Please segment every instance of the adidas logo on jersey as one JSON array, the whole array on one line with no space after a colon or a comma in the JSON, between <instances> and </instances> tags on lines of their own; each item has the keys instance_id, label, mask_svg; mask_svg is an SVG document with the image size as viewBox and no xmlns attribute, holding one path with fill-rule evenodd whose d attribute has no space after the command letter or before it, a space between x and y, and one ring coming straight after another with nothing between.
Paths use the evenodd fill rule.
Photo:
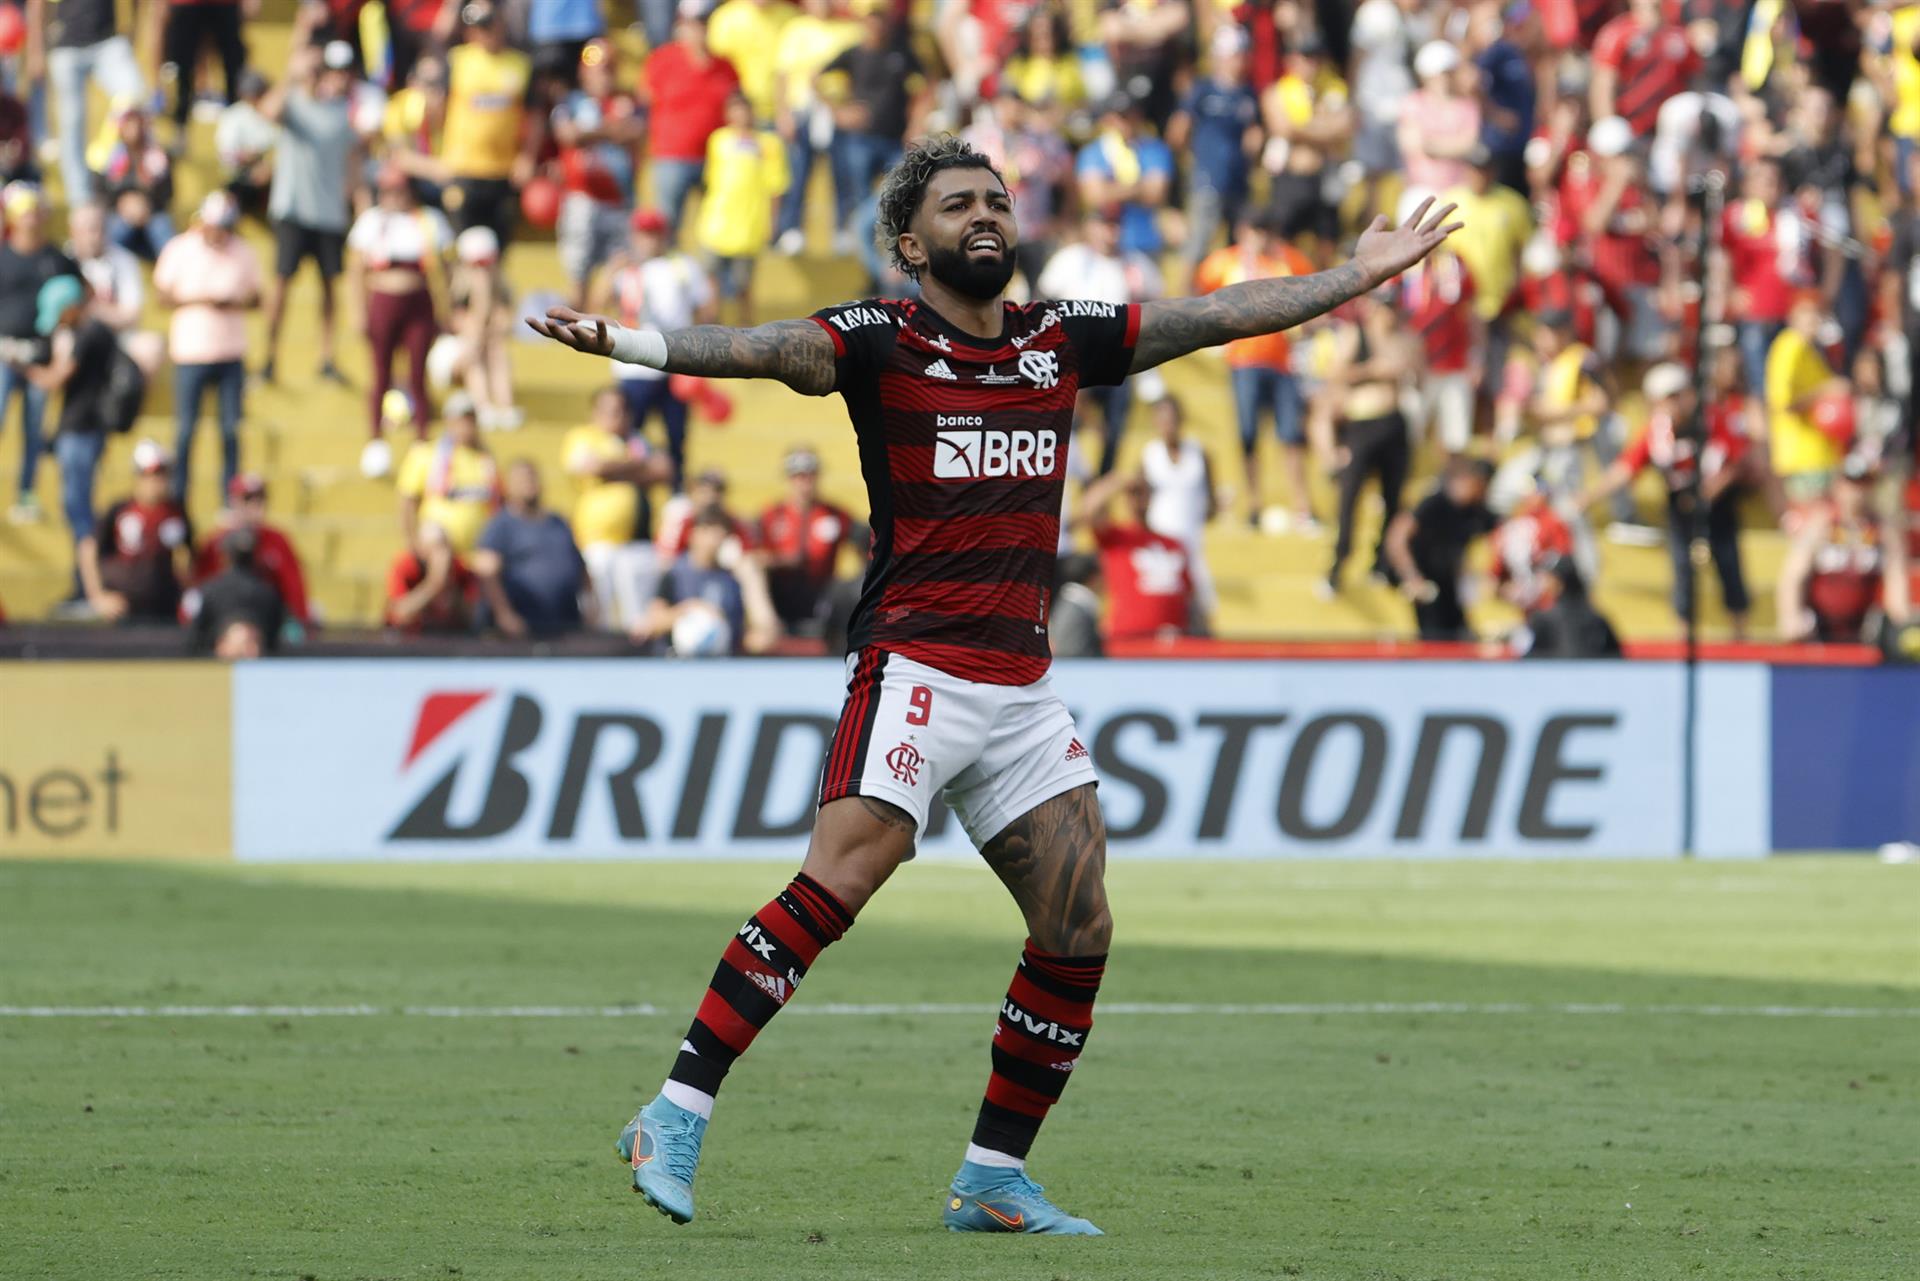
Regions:
<instances>
[{"instance_id":1,"label":"adidas logo on jersey","mask_svg":"<svg viewBox=\"0 0 1920 1281\"><path fill-rule=\"evenodd\" d=\"M994 478L1049 478L1055 470L1058 453L1056 432L1050 430L1030 431L977 430L943 431L936 432L933 474L935 480L972 480Z\"/></svg>"},{"instance_id":2,"label":"adidas logo on jersey","mask_svg":"<svg viewBox=\"0 0 1920 1281\"><path fill-rule=\"evenodd\" d=\"M925 370L926 377L951 381L956 381L957 377L947 364L946 360L942 358L936 360L927 366Z\"/></svg>"}]
</instances>

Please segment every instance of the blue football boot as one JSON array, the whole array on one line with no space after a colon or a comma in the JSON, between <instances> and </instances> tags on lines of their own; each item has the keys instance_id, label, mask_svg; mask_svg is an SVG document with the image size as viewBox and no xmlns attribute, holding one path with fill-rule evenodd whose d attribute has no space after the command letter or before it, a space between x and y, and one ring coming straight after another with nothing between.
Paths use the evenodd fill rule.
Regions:
<instances>
[{"instance_id":1,"label":"blue football boot","mask_svg":"<svg viewBox=\"0 0 1920 1281\"><path fill-rule=\"evenodd\" d=\"M708 1122L705 1118L657 1096L622 1131L616 1149L621 1159L631 1164L633 1189L644 1196L648 1203L677 1223L686 1224L694 1218L693 1183Z\"/></svg>"},{"instance_id":2,"label":"blue football boot","mask_svg":"<svg viewBox=\"0 0 1920 1281\"><path fill-rule=\"evenodd\" d=\"M956 1176L943 1206L943 1219L948 1229L955 1232L1004 1232L1094 1236L1105 1235L1089 1221L1068 1215L1045 1198L1043 1188L1020 1170L979 1165L967 1161Z\"/></svg>"}]
</instances>

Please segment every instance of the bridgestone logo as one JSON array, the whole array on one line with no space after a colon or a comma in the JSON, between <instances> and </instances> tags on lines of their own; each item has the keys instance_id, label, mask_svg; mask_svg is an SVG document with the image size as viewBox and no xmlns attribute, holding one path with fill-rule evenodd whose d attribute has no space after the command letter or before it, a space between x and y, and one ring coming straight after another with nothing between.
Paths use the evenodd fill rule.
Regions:
<instances>
[{"instance_id":1,"label":"bridgestone logo","mask_svg":"<svg viewBox=\"0 0 1920 1281\"><path fill-rule=\"evenodd\" d=\"M994 478L1038 478L1051 476L1055 469L1057 454L1057 436L1052 430L1030 431L975 430L971 431L939 431L936 436L933 476L938 480L970 480Z\"/></svg>"}]
</instances>

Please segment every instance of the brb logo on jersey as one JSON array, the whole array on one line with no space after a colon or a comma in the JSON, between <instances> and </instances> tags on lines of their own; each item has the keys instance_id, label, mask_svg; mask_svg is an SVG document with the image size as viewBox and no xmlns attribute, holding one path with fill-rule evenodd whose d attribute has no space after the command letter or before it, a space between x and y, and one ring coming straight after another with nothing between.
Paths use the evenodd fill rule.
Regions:
<instances>
[{"instance_id":1,"label":"brb logo on jersey","mask_svg":"<svg viewBox=\"0 0 1920 1281\"><path fill-rule=\"evenodd\" d=\"M960 481L1001 478L1045 478L1053 474L1057 456L1057 436L1053 430L1020 430L1012 431L980 429L983 419L976 415L939 415L932 472L935 479ZM946 430L950 427L973 428L969 430Z\"/></svg>"}]
</instances>

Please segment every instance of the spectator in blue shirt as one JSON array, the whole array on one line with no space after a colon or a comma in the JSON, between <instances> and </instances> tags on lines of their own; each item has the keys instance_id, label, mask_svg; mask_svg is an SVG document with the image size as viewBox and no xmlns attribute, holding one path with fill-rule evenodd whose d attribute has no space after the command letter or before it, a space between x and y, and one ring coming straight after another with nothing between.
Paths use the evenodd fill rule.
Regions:
<instances>
[{"instance_id":1,"label":"spectator in blue shirt","mask_svg":"<svg viewBox=\"0 0 1920 1281\"><path fill-rule=\"evenodd\" d=\"M492 626L511 638L548 638L581 630L585 622L581 599L591 597L584 562L566 520L541 505L541 476L533 463L522 458L510 464L505 477L505 505L485 526L471 560Z\"/></svg>"},{"instance_id":2,"label":"spectator in blue shirt","mask_svg":"<svg viewBox=\"0 0 1920 1281\"><path fill-rule=\"evenodd\" d=\"M1501 4L1485 0L1471 10L1468 40L1482 78L1486 107L1481 134L1483 143L1492 156L1497 182L1524 195L1529 194L1524 151L1534 129L1536 110L1536 84L1533 69L1521 47L1507 37Z\"/></svg>"},{"instance_id":3,"label":"spectator in blue shirt","mask_svg":"<svg viewBox=\"0 0 1920 1281\"><path fill-rule=\"evenodd\" d=\"M1211 248L1219 227L1236 225L1248 196L1251 157L1260 146L1259 103L1247 82L1246 37L1238 26L1217 27L1212 43L1211 73L1193 85L1168 126L1167 141L1170 147L1187 150L1191 159L1191 185L1187 205L1189 228L1183 256L1187 274Z\"/></svg>"},{"instance_id":4,"label":"spectator in blue shirt","mask_svg":"<svg viewBox=\"0 0 1920 1281\"><path fill-rule=\"evenodd\" d=\"M1077 185L1084 208L1102 208L1115 203L1121 207L1121 251L1158 255L1164 246L1157 219L1159 212L1167 206L1175 167L1170 148L1145 128L1145 114L1140 104L1122 92L1109 100L1103 111L1096 136L1081 148L1076 163Z\"/></svg>"},{"instance_id":5,"label":"spectator in blue shirt","mask_svg":"<svg viewBox=\"0 0 1920 1281\"><path fill-rule=\"evenodd\" d=\"M635 631L636 639L665 638L674 652L688 657L740 652L747 647L747 600L740 580L721 563L722 550L733 533L733 525L722 510L710 507L695 514L689 527L686 551L666 570L645 625Z\"/></svg>"}]
</instances>

